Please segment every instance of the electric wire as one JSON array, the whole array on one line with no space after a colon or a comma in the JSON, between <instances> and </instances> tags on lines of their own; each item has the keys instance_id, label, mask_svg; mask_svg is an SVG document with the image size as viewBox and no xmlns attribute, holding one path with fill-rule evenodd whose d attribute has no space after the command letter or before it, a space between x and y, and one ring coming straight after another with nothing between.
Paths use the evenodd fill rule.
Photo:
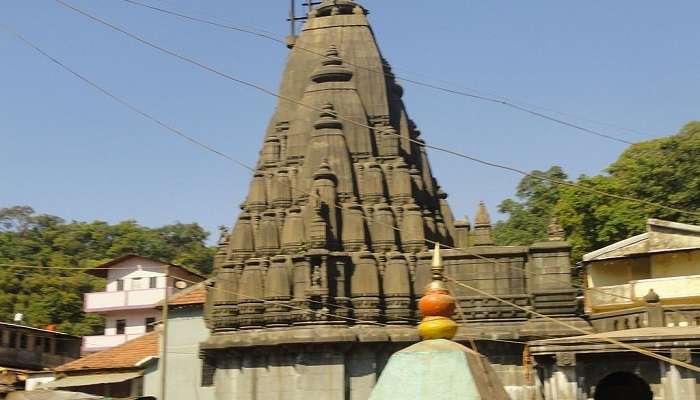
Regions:
<instances>
[{"instance_id":1,"label":"electric wire","mask_svg":"<svg viewBox=\"0 0 700 400\"><path fill-rule=\"evenodd\" d=\"M578 125L556 117L532 109L532 107L527 107L519 105L509 99L503 97L499 98L453 89L408 78L404 76L393 74L395 78L401 81L443 92L456 95L473 98L479 100L498 104L504 106L553 122L590 134L625 144L631 145L633 142ZM192 16L168 9L147 4L134 0L121 0L124 2L191 21L248 34L276 42L287 46L286 41L267 33L261 33L254 30ZM392 75L382 70L360 65L346 61L343 62L346 64L368 71L388 76ZM294 47L305 52L326 58L331 58L320 52L300 46L295 43Z\"/></svg>"},{"instance_id":2,"label":"electric wire","mask_svg":"<svg viewBox=\"0 0 700 400\"><path fill-rule=\"evenodd\" d=\"M479 340L499 342L526 345L528 342L491 338L480 335L466 335L467 339L474 350L478 352L476 345L474 340ZM0 264L0 266L8 266L18 268L45 269L72 270L78 272L84 271L91 268L74 268L62 267L40 266ZM227 293L233 294L239 297L243 297L269 304L288 306L288 304L259 298L253 296L243 295L238 292L216 288L213 290L223 291ZM373 321L366 321L342 316L332 313L325 313L321 312L321 315L333 316L352 321L364 324ZM463 322L467 322L467 325L461 325L465 329L469 329L468 321L459 307L458 311ZM338 305L305 299L307 301L327 306L329 305L335 308L339 308ZM134 269L128 267L104 267L105 270L115 270ZM193 281L180 277L173 277L191 284L201 284L202 282ZM471 289L471 287L461 283L452 278L446 277L447 280ZM601 342L594 339L580 341L583 343L595 344ZM374 322L373 325L396 327L400 327L400 325L385 324ZM296 307L298 309L317 312L314 310ZM414 322L421 322L417 319L409 319ZM70 340L68 339L53 338L56 340ZM592 332L578 329L589 334ZM353 309L348 307L340 307L347 309ZM631 351L637 351L632 349L627 349ZM289 308L296 308L291 306Z\"/></svg>"},{"instance_id":3,"label":"electric wire","mask_svg":"<svg viewBox=\"0 0 700 400\"><path fill-rule=\"evenodd\" d=\"M693 216L700 217L700 212L685 210L624 195L607 192L574 183L527 172L514 167L480 159L476 157L467 155L445 147L427 144L422 141L407 137L386 128L377 128L334 113L331 113L339 120L383 134L390 134L423 147L432 149L488 166L512 172L526 177L570 187L621 200L626 200ZM117 26L103 19L76 7L62 0L54 0L59 4L90 19L125 35L147 46L203 69L221 77L238 83L277 98L320 113L329 111L306 104L300 101L265 88L257 84L236 77L216 69L203 63L156 44L138 35Z\"/></svg>"},{"instance_id":4,"label":"electric wire","mask_svg":"<svg viewBox=\"0 0 700 400\"><path fill-rule=\"evenodd\" d=\"M527 307L521 306L505 299L456 280L444 274L445 279L479 294L493 299L538 317L543 318L560 325L587 335L592 333L574 325L537 312ZM700 372L700 367L678 360L658 354L648 350L599 334L595 339L600 339L635 352L655 358L673 365L685 368L695 372Z\"/></svg>"},{"instance_id":5,"label":"electric wire","mask_svg":"<svg viewBox=\"0 0 700 400\"><path fill-rule=\"evenodd\" d=\"M477 292L493 298L515 307L523 310L535 315L540 315L546 318L564 325L568 327L573 327L582 332L589 334L590 332L581 329L573 326L562 321L559 321L550 317L548 317L512 303L489 294L480 290L467 285L463 283L450 278L454 282L458 285L466 287L471 289ZM16 33L14 34L24 42L59 65L65 68L78 77L85 81L85 79L74 71L70 69L66 66L56 59L50 56L46 53L42 51L38 48ZM114 98L111 94L95 84L88 80L87 82L93 86L97 88L102 92L117 100L117 98ZM232 158L208 146L202 146L207 149L212 151L229 159ZM190 140L188 136L181 132L178 135L183 136L192 142L201 146L201 142ZM148 114L146 114L137 109L133 110L137 112L142 115L150 119L154 119ZM630 345L627 345L623 343L623 347L629 348L630 350L640 352L638 351L644 349L635 350L634 346L626 347ZM168 125L164 124L159 124L169 130L172 130ZM364 321L356 319L351 320L359 321L365 323L369 323L372 321ZM62 268L67 269L77 270L79 269L73 268ZM653 355L657 358L664 356ZM609 341L614 339L607 338L608 342ZM123 104L126 102L118 101ZM347 319L347 317L337 316L338 317L342 317ZM259 300L266 301L263 299L257 299ZM248 169L252 169L244 165ZM660 359L665 360L664 357ZM61 0L55 0L59 2ZM232 161L236 161L234 158ZM483 338L479 339L487 340ZM374 129L369 127L367 128ZM490 261L497 262L492 260ZM655 354L650 352L648 353ZM700 371L700 368L697 369Z\"/></svg>"},{"instance_id":6,"label":"electric wire","mask_svg":"<svg viewBox=\"0 0 700 400\"><path fill-rule=\"evenodd\" d=\"M269 300L262 298L214 286L213 291L216 291L237 296L239 299L242 298L252 300L266 304L281 306L301 311L313 313L328 317L333 317L363 325L368 325L384 327L399 328L410 328L403 325L388 324L374 321L363 320L351 317L342 316L334 313L315 310L309 308L305 308L274 300ZM479 336L472 337L477 340L481 340L512 343L515 343L524 345L526 342L515 341L511 340L492 339ZM177 277L179 279L191 283L197 283L197 282ZM308 299L303 300L308 301Z\"/></svg>"},{"instance_id":7,"label":"electric wire","mask_svg":"<svg viewBox=\"0 0 700 400\"><path fill-rule=\"evenodd\" d=\"M255 172L254 168L219 150L191 136L179 129L142 110L124 99L115 95L110 91L99 85L90 79L79 73L74 69L52 56L31 42L15 31L0 25L0 27L11 33L15 37L67 71L73 75L114 100L171 132L204 149L225 158L250 171ZM467 249L459 249L455 247L442 244L448 249L460 250L485 261L498 265L498 261L493 259L488 258ZM632 298L609 292L596 288L586 288L588 290L600 292L610 296L635 301ZM511 269L523 272L532 276L537 275L527 269L508 264L504 265ZM290 183L289 188L312 197L318 197L315 193L306 192L298 188L294 187L293 188ZM400 233L400 228L377 221L372 222L388 226ZM545 275L544 278L553 281L568 283L559 279ZM426 243L434 245L439 242L425 238ZM363 219L370 222L370 219L363 214ZM336 204L335 207L342 211L342 206ZM586 289L582 287L577 288Z\"/></svg>"}]
</instances>

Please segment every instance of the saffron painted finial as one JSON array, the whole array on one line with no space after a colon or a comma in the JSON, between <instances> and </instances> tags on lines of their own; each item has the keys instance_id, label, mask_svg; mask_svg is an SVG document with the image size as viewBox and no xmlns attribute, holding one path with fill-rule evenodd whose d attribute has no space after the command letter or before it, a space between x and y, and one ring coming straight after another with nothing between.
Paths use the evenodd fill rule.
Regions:
<instances>
[{"instance_id":1,"label":"saffron painted finial","mask_svg":"<svg viewBox=\"0 0 700 400\"><path fill-rule=\"evenodd\" d=\"M433 258L431 270L432 274L432 281L427 287L425 292L418 305L423 318L418 327L419 333L424 340L437 339L451 339L455 336L457 329L457 323L450 318L454 313L456 302L445 285L443 278L444 265L440 252L440 245L436 243L433 254Z\"/></svg>"}]
</instances>

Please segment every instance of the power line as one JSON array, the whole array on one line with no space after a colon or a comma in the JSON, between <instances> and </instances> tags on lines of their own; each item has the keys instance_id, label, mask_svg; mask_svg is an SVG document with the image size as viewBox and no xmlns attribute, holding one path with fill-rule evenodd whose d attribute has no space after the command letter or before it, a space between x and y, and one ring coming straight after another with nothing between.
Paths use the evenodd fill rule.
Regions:
<instances>
[{"instance_id":1,"label":"power line","mask_svg":"<svg viewBox=\"0 0 700 400\"><path fill-rule=\"evenodd\" d=\"M362 320L355 318L338 315L330 312L326 312L305 308L274 300L269 300L262 298L245 294L230 290L225 290L215 286L213 290L233 295L265 304L269 304L281 306L306 312L310 312L329 317L334 317L363 325L369 325L395 328L400 326L373 321ZM476 340L481 340L512 343L522 344L526 344L526 342L498 339L487 338L479 336L473 336L472 338ZM196 282L181 278L177 278L187 282L194 283Z\"/></svg>"},{"instance_id":2,"label":"power line","mask_svg":"<svg viewBox=\"0 0 700 400\"><path fill-rule=\"evenodd\" d=\"M504 106L559 124L587 133L603 138L630 145L635 143L630 141L594 130L536 110L531 107L522 106L506 98L498 98L445 87L405 77L400 75L394 74L393 76L397 79L405 82L443 92L450 94L471 98ZM270 40L287 46L286 41L266 33L257 32L251 29L244 28L188 15L172 10L154 6L134 0L121 0L127 3L145 8L191 21L239 32ZM347 65L388 76L392 76L389 73L369 67L359 65L348 61L344 61ZM321 57L328 58L325 54L295 44L295 48Z\"/></svg>"},{"instance_id":3,"label":"power line","mask_svg":"<svg viewBox=\"0 0 700 400\"><path fill-rule=\"evenodd\" d=\"M246 165L211 147L184 133L178 129L171 126L150 114L144 112L138 108L107 90L98 85L91 80L80 74L67 65L44 51L17 32L4 25L0 25L0 29L4 30L9 34L13 36L61 67L82 81L136 113L148 119L166 129L176 134L182 138L208 151L215 153L248 169L255 171Z\"/></svg>"},{"instance_id":4,"label":"power line","mask_svg":"<svg viewBox=\"0 0 700 400\"><path fill-rule=\"evenodd\" d=\"M550 321L587 335L592 333L574 325L534 311L530 308L521 306L492 294L458 281L448 276L444 276L447 280L478 293L525 312ZM638 353L645 355L664 361L673 365L679 366L696 372L700 372L700 367L681 361L673 359L633 345L599 334L597 338Z\"/></svg>"},{"instance_id":5,"label":"power line","mask_svg":"<svg viewBox=\"0 0 700 400\"><path fill-rule=\"evenodd\" d=\"M628 196L610 193L593 188L536 174L532 174L514 167L484 160L455 151L445 147L430 145L415 139L404 137L400 134L384 128L376 128L333 113L339 120L372 130L381 134L391 134L423 147L440 151L484 165L516 173L523 176L560 185L567 186L621 200L626 200L685 214L700 217L700 212L689 211ZM320 108L305 104L300 101L278 93L251 82L240 79L188 57L158 45L100 18L69 4L62 0L54 0L59 4L90 19L108 27L129 37L145 45L203 69L224 78L254 89L282 100L287 101L305 108L319 112L328 112Z\"/></svg>"},{"instance_id":6,"label":"power line","mask_svg":"<svg viewBox=\"0 0 700 400\"><path fill-rule=\"evenodd\" d=\"M59 61L32 44L22 37L14 32L11 32L16 36L36 50L56 63L69 71L74 75L98 89L103 93L125 105L141 115L157 122L158 120L146 113L132 106L127 102L116 97L104 89L85 78ZM242 163L211 147L191 138L182 132L164 124L160 123L158 124L171 131L175 131L179 135L190 141L203 147L206 149L237 163L238 164L248 169L253 170L253 169ZM471 254L479 258L498 264L497 260L492 260L472 252ZM437 243L436 242L429 240L425 240L428 242ZM458 284L464 286L464 284L458 282ZM69 269L75 270L75 268L66 268ZM398 228L391 226L393 228L398 230ZM602 293L611 294L606 292Z\"/></svg>"},{"instance_id":7,"label":"power line","mask_svg":"<svg viewBox=\"0 0 700 400\"><path fill-rule=\"evenodd\" d=\"M6 27L4 29L38 52L83 81L114 100L127 107L131 110L185 139L192 143L201 147L208 151L225 158L250 171L255 171L255 169L219 150L196 139L182 131L168 124L162 122L151 114L142 110L125 100L117 96L88 78L71 68L56 58L51 56L40 48L16 32ZM504 265L509 268L526 274L532 276L542 277L551 281L571 285L571 283L563 280L545 275L539 275L526 269L505 263ZM462 249L442 244L445 248L463 251L467 254L499 266L498 260L488 258L467 249ZM610 296L635 301L632 298L617 294L608 292L598 288L585 288L574 285L572 286L602 293ZM298 188L292 188L290 183L289 188L312 197L317 197L317 194L306 192ZM379 221L372 222L391 227L400 233L400 229L395 226L383 223ZM424 242L434 245L439 242L428 239ZM363 214L363 219L370 222L370 219ZM342 211L342 207L336 204L335 207Z\"/></svg>"},{"instance_id":8,"label":"power line","mask_svg":"<svg viewBox=\"0 0 700 400\"><path fill-rule=\"evenodd\" d=\"M1 267L17 268L26 269L44 269L67 270L81 272L95 269L97 267L87 267L83 268L79 267L68 267L48 266L28 265L6 264L0 264ZM122 267L102 267L101 270L125 270L132 269L134 268Z\"/></svg>"}]
</instances>

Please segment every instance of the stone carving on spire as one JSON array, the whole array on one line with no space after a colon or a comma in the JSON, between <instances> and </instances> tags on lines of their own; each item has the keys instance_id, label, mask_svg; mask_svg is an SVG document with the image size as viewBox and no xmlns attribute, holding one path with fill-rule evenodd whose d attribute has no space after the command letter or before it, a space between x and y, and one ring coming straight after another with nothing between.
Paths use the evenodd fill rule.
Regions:
<instances>
[{"instance_id":1,"label":"stone carving on spire","mask_svg":"<svg viewBox=\"0 0 700 400\"><path fill-rule=\"evenodd\" d=\"M554 216L553 215L548 226L548 239L551 241L565 241L565 233L564 229L560 225L558 217Z\"/></svg>"},{"instance_id":2,"label":"stone carving on spire","mask_svg":"<svg viewBox=\"0 0 700 400\"><path fill-rule=\"evenodd\" d=\"M479 204L475 218L474 231L474 245L479 246L494 245L491 229L492 227L490 217L485 204L482 200Z\"/></svg>"},{"instance_id":3,"label":"stone carving on spire","mask_svg":"<svg viewBox=\"0 0 700 400\"><path fill-rule=\"evenodd\" d=\"M214 332L200 349L223 370L215 375L218 397L231 397L231 388L247 388L239 394L254 398L270 397L287 374L284 370L300 362L309 367L298 369L300 378L288 384L291 398L310 393L307 383L314 381L314 392L342 396L357 389L355 380L347 384L345 372L364 370L360 385L374 380L375 368L365 368L365 360L376 366L389 350L419 339L414 320L418 315L418 301L428 285L439 292L445 288L437 269L442 269L441 248L428 252L429 241L456 247L444 251L451 278L492 292L546 315L576 317L576 292L570 285L570 247L558 228L549 230L556 239L527 246L495 246L491 234L491 222L483 202L479 207L473 228L467 220L455 221L447 196L433 176L423 136L404 106L402 89L378 47L364 8L351 0L325 0L309 14L290 52L279 90L280 97L262 141L262 146L248 193L230 233L222 232L215 258L215 268L206 303L208 325ZM541 335L546 322L455 285L452 291L460 306L460 324L478 319L468 331L489 336L495 328L504 339L521 340L528 335ZM447 312L432 315L423 308L423 316L432 317L422 329L425 338L451 336L454 325ZM256 365L267 369L273 391L254 382L262 376L245 368ZM557 286L537 276L554 272L559 277ZM328 380L309 375L311 370L328 372ZM508 360L519 358L522 354L497 354ZM513 272L527 268L534 276ZM446 293L428 293L439 300ZM359 397L365 396L365 386L360 386ZM330 386L324 382L340 382L340 387ZM302 105L282 99L298 99ZM556 331L564 336L577 333Z\"/></svg>"},{"instance_id":4,"label":"stone carving on spire","mask_svg":"<svg viewBox=\"0 0 700 400\"><path fill-rule=\"evenodd\" d=\"M286 98L299 99L305 106L280 100L268 125L256 169L240 214L230 233L222 233L216 258L215 287L229 287L229 292L212 292L210 304L214 330L220 332L275 326L284 329L313 324L354 325L354 321L329 318L326 311L351 318L401 325L416 312L416 302L430 278L428 240L459 248L449 254L462 275L474 278L479 270L459 263L476 262L467 252L498 252L491 236L491 222L483 202L479 207L473 231L467 221L455 221L445 192L433 177L422 134L408 114L402 99L403 91L377 46L363 7L349 0L325 0L310 13L291 51L278 93ZM523 288L533 286L524 276L508 276L507 280L490 286L503 287L524 299L530 299ZM499 309L488 309L478 316L502 314L511 320L527 316ZM517 263L540 254L526 252L509 262ZM548 243L542 254L560 243ZM551 238L564 238L554 229ZM285 304L295 308L285 313Z\"/></svg>"}]
</instances>

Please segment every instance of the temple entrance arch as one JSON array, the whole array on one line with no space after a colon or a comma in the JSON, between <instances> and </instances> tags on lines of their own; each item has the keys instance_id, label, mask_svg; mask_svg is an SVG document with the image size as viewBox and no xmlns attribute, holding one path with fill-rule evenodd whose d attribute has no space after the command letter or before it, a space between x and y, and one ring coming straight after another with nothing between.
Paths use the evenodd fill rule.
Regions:
<instances>
[{"instance_id":1,"label":"temple entrance arch","mask_svg":"<svg viewBox=\"0 0 700 400\"><path fill-rule=\"evenodd\" d=\"M653 400L653 395L650 386L643 378L633 373L625 371L619 371L607 375L596 384L594 394L594 400L616 400L620 399L637 400Z\"/></svg>"}]
</instances>

